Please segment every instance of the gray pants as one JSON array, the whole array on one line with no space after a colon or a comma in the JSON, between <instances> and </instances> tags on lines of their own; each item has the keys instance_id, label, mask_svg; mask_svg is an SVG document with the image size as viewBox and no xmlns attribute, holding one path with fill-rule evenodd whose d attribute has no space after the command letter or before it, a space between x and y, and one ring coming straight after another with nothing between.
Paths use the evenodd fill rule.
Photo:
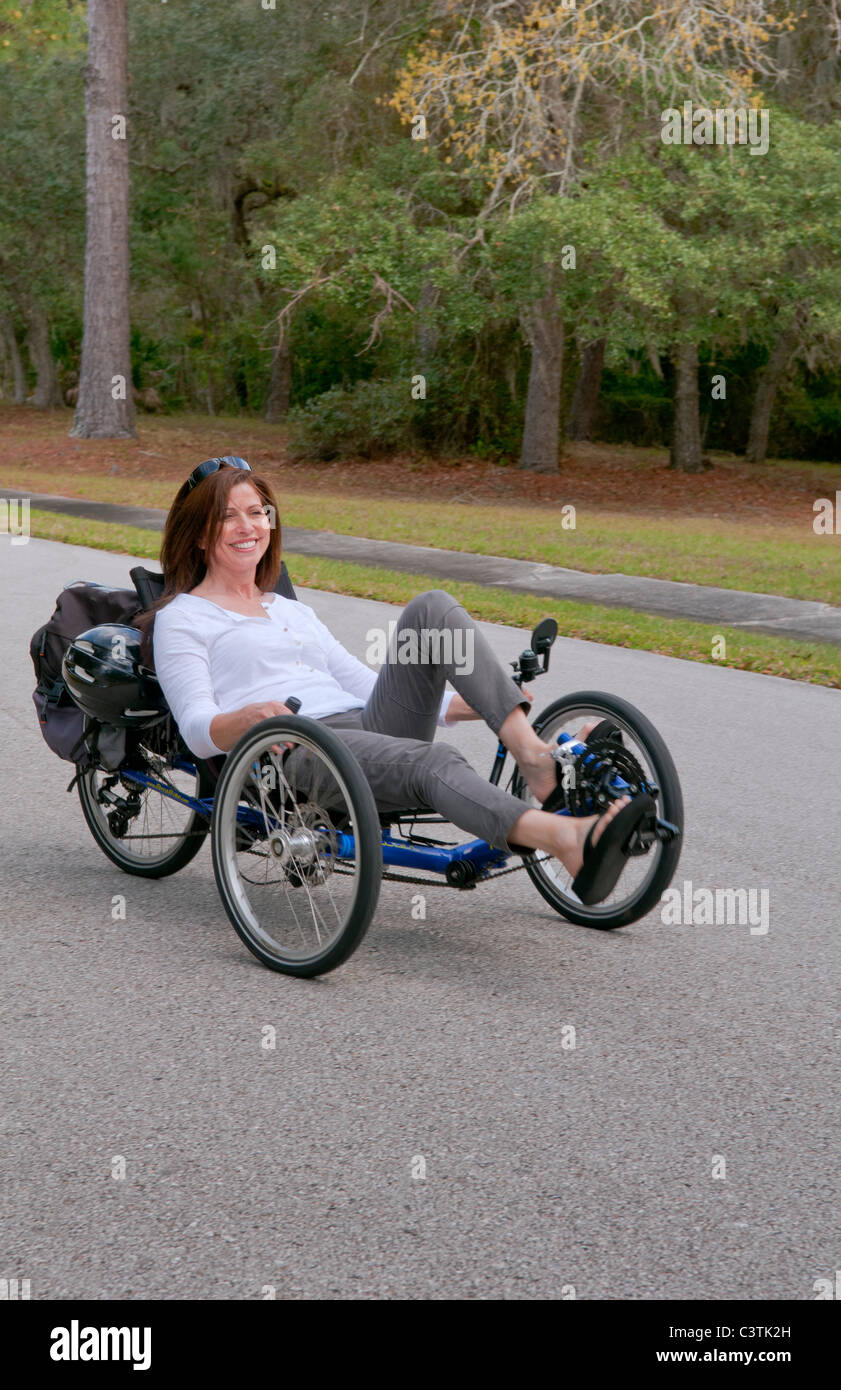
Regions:
<instances>
[{"instance_id":1,"label":"gray pants","mask_svg":"<svg viewBox=\"0 0 841 1390\"><path fill-rule=\"evenodd\" d=\"M496 734L507 717L519 704L528 712L529 703L505 671L475 622L451 594L437 588L420 594L408 603L396 623L396 654L400 656L400 633L413 629L417 635L415 649L421 658L407 663L386 659L365 707L324 717L318 721L332 728L353 753L371 787L378 809L386 813L426 805L462 829L500 849L508 850L508 833L527 807L525 802L493 785L475 771L460 751L447 742L433 742L439 710L447 679ZM301 749L288 758L287 776L302 786ZM449 628L452 640L432 644L422 636L432 630L441 633ZM468 661L440 658L467 652L472 655L472 670L467 674ZM310 793L317 802L327 789L311 786ZM402 649L410 652L407 638Z\"/></svg>"}]
</instances>

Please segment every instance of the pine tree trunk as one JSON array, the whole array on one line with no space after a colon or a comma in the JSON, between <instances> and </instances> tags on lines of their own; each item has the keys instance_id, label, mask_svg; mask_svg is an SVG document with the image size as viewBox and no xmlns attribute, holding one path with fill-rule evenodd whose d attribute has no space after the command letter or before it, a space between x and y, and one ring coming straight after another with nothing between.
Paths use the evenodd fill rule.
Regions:
<instances>
[{"instance_id":1,"label":"pine tree trunk","mask_svg":"<svg viewBox=\"0 0 841 1390\"><path fill-rule=\"evenodd\" d=\"M698 379L698 352L696 343L684 343L674 347L673 356L676 372L674 404L674 433L669 467L692 473L703 472L703 456L700 425Z\"/></svg>"},{"instance_id":2,"label":"pine tree trunk","mask_svg":"<svg viewBox=\"0 0 841 1390\"><path fill-rule=\"evenodd\" d=\"M574 392L567 429L567 437L573 441L589 440L596 408L600 394L605 355L606 339L602 338L587 345L583 351L580 369Z\"/></svg>"},{"instance_id":3,"label":"pine tree trunk","mask_svg":"<svg viewBox=\"0 0 841 1390\"><path fill-rule=\"evenodd\" d=\"M36 385L32 403L38 409L51 409L62 404L57 372L50 345L49 322L42 306L36 299L29 299L24 310L27 326L27 345L31 362L36 372Z\"/></svg>"},{"instance_id":4,"label":"pine tree trunk","mask_svg":"<svg viewBox=\"0 0 841 1390\"><path fill-rule=\"evenodd\" d=\"M285 418L289 410L291 391L291 355L288 342L285 338L282 348L276 350L273 360L265 416L266 421L270 423L279 423Z\"/></svg>"},{"instance_id":5,"label":"pine tree trunk","mask_svg":"<svg viewBox=\"0 0 841 1390\"><path fill-rule=\"evenodd\" d=\"M559 472L560 426L560 408L564 329L555 294L550 291L532 306L523 317L523 327L531 349L531 360L521 452L517 468L552 474Z\"/></svg>"},{"instance_id":6,"label":"pine tree trunk","mask_svg":"<svg viewBox=\"0 0 841 1390\"><path fill-rule=\"evenodd\" d=\"M798 306L791 324L779 333L758 384L753 403L746 454L747 461L764 464L767 454L771 418L777 391L806 320L807 313L802 306Z\"/></svg>"},{"instance_id":7,"label":"pine tree trunk","mask_svg":"<svg viewBox=\"0 0 841 1390\"><path fill-rule=\"evenodd\" d=\"M10 315L0 315L0 328L11 364L13 381L13 399L15 405L25 404L27 388L26 374L16 337L13 323Z\"/></svg>"},{"instance_id":8,"label":"pine tree trunk","mask_svg":"<svg viewBox=\"0 0 841 1390\"><path fill-rule=\"evenodd\" d=\"M87 206L83 337L78 402L71 436L85 438L134 437L135 414L130 363L129 262L129 171L127 138L112 138L119 133L113 117L127 117L127 0L88 0L88 57L85 77L87 138L86 147Z\"/></svg>"}]
</instances>

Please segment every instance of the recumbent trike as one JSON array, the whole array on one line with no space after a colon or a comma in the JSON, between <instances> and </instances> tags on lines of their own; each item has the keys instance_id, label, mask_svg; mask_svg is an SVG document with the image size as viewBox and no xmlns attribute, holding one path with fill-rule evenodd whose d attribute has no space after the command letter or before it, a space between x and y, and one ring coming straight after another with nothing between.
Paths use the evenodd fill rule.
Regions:
<instances>
[{"instance_id":1,"label":"recumbent trike","mask_svg":"<svg viewBox=\"0 0 841 1390\"><path fill-rule=\"evenodd\" d=\"M151 878L167 876L191 862L209 832L216 883L227 914L246 946L269 968L299 976L319 975L343 963L359 944L375 913L382 877L428 887L440 883L463 891L523 868L549 905L571 922L604 930L623 926L650 912L671 880L679 858L683 824L682 796L676 770L663 740L646 717L626 701L601 692L581 691L554 701L533 720L533 727L563 765L564 815L592 815L623 794L650 793L657 809L632 835L627 866L608 900L587 907L571 892L571 877L560 861L539 851L504 852L482 840L444 841L420 832L447 822L427 806L408 807L398 813L382 813L356 760L332 728L298 714L268 719L248 730L226 756L203 761L193 756L181 739L153 673L141 663L139 630L111 624L80 635L68 646L62 670L67 688L84 713L94 762L74 778L88 827L104 853L125 872ZM530 647L511 663L518 686L546 672L558 623L547 617L533 631ZM102 692L117 671L118 683L111 691L110 724L126 730L125 753L115 768L96 757L97 735L104 730ZM136 566L130 574L143 610L162 594L163 577ZM529 806L538 805L515 766L506 786ZM499 785L508 755L499 743L489 781ZM99 659L104 641L119 649L122 663L104 665ZM276 591L297 599L284 562ZM289 747L301 749L297 777L288 776ZM574 732L592 718L600 722L582 743ZM312 800L312 787L330 789Z\"/></svg>"}]
</instances>

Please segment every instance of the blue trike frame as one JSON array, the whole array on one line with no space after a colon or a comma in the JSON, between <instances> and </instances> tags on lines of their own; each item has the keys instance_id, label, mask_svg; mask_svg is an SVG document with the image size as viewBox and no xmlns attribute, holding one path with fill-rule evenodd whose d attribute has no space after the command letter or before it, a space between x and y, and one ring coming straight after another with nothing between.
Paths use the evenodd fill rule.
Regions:
<instances>
[{"instance_id":1,"label":"blue trike frame","mask_svg":"<svg viewBox=\"0 0 841 1390\"><path fill-rule=\"evenodd\" d=\"M503 869L513 852L500 849L479 838L455 844L427 843L392 835L390 827L382 827L382 857L384 866L426 871L444 876L452 886L466 888L491 877L491 870ZM124 766L120 768L120 777L185 805L209 822L213 814L214 798L190 796L147 772ZM433 810L419 810L394 813L391 821L398 824L405 820L424 825L448 823ZM334 833L338 860L354 860L356 852L354 835L340 830ZM264 827L262 814L247 806L237 806L237 823L246 829L252 828L258 832ZM499 742L489 781L498 785L507 752L505 746ZM185 757L179 756L172 759L170 766L189 775L197 774L196 764ZM614 773L610 782L611 795L618 797L628 790L628 783ZM571 740L570 749L578 752L584 764L596 760L584 745ZM557 814L568 815L568 810L560 810Z\"/></svg>"}]
</instances>

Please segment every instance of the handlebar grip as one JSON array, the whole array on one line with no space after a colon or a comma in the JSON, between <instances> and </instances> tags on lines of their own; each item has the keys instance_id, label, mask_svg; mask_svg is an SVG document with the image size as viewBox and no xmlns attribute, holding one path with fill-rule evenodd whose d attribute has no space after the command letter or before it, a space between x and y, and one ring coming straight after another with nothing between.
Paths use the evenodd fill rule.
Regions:
<instances>
[{"instance_id":1,"label":"handlebar grip","mask_svg":"<svg viewBox=\"0 0 841 1390\"><path fill-rule=\"evenodd\" d=\"M293 714L297 714L301 707L301 700L297 697L292 696L290 697L286 697L283 702Z\"/></svg>"}]
</instances>

